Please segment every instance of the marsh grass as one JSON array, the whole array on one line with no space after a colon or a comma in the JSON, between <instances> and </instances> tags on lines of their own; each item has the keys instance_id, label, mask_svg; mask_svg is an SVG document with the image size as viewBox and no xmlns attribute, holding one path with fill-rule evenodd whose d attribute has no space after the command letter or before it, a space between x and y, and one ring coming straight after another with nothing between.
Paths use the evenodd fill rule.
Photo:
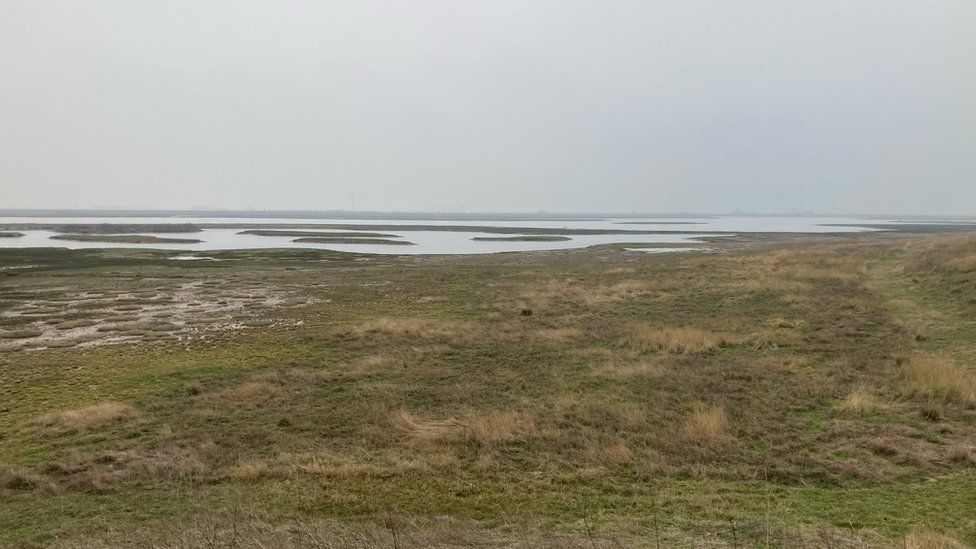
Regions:
<instances>
[{"instance_id":1,"label":"marsh grass","mask_svg":"<svg viewBox=\"0 0 976 549\"><path fill-rule=\"evenodd\" d=\"M612 283L599 284L572 278L552 279L519 286L516 290L517 299L524 307L545 312L550 312L566 307L574 308L583 307L600 307L649 294L652 288L651 284L646 281L634 279L627 279ZM507 303L502 308L511 308Z\"/></svg>"},{"instance_id":2,"label":"marsh grass","mask_svg":"<svg viewBox=\"0 0 976 549\"><path fill-rule=\"evenodd\" d=\"M33 471L27 469L14 467L0 470L0 488L19 491L28 490L32 491L44 489L49 487L51 483L43 476Z\"/></svg>"},{"instance_id":3,"label":"marsh grass","mask_svg":"<svg viewBox=\"0 0 976 549\"><path fill-rule=\"evenodd\" d=\"M52 545L55 549L91 549L111 547L148 549L221 548L227 547L357 549L413 549L426 548L449 549L492 547L503 549L606 549L621 547L621 542L610 532L571 532L555 531L550 527L514 519L506 522L501 529L488 529L476 521L447 516L420 518L389 511L373 521L354 521L331 519L311 519L282 522L273 520L268 514L236 509L221 512L211 511L181 517L174 522L149 526L127 534L113 531L99 531L80 539L55 541Z\"/></svg>"},{"instance_id":4,"label":"marsh grass","mask_svg":"<svg viewBox=\"0 0 976 549\"><path fill-rule=\"evenodd\" d=\"M538 432L534 417L527 413L519 411L493 411L486 414L474 415L466 419L465 424L471 440L478 447L487 448L497 444L520 440L533 436Z\"/></svg>"},{"instance_id":5,"label":"marsh grass","mask_svg":"<svg viewBox=\"0 0 976 549\"><path fill-rule=\"evenodd\" d=\"M946 456L950 462L965 465L976 466L976 447L961 443L956 443L949 447Z\"/></svg>"},{"instance_id":6,"label":"marsh grass","mask_svg":"<svg viewBox=\"0 0 976 549\"><path fill-rule=\"evenodd\" d=\"M641 349L657 351L662 350L673 353L696 353L706 351L727 343L726 337L720 334L692 326L676 327L662 327L646 323L638 323L630 326L625 338L626 343Z\"/></svg>"},{"instance_id":7,"label":"marsh grass","mask_svg":"<svg viewBox=\"0 0 976 549\"><path fill-rule=\"evenodd\" d=\"M903 544L904 549L966 549L968 546L952 536L934 531L930 530L916 530L909 533L904 537Z\"/></svg>"},{"instance_id":8,"label":"marsh grass","mask_svg":"<svg viewBox=\"0 0 976 549\"><path fill-rule=\"evenodd\" d=\"M726 444L732 440L728 416L724 408L717 406L708 406L701 404L695 406L692 412L685 419L682 426L682 433L689 441L705 446Z\"/></svg>"},{"instance_id":9,"label":"marsh grass","mask_svg":"<svg viewBox=\"0 0 976 549\"><path fill-rule=\"evenodd\" d=\"M905 361L900 370L900 376L905 394L912 396L936 397L960 401L970 404L976 404L976 376L966 369L942 357L934 356L918 356Z\"/></svg>"},{"instance_id":10,"label":"marsh grass","mask_svg":"<svg viewBox=\"0 0 976 549\"><path fill-rule=\"evenodd\" d=\"M354 376L385 372L390 372L404 367L405 363L404 356L388 352L380 352L367 355L354 360L349 365L345 370L349 374Z\"/></svg>"},{"instance_id":11,"label":"marsh grass","mask_svg":"<svg viewBox=\"0 0 976 549\"><path fill-rule=\"evenodd\" d=\"M923 244L921 251L906 263L906 270L916 272L933 272L942 271L968 273L976 270L976 237L969 235L964 236L945 237L930 239Z\"/></svg>"},{"instance_id":12,"label":"marsh grass","mask_svg":"<svg viewBox=\"0 0 976 549\"><path fill-rule=\"evenodd\" d=\"M917 248L867 236L764 242L760 250L742 241L712 256L645 256L607 247L563 253L459 258L354 258L309 253L296 261L272 251L223 254L224 263L169 266L127 252L66 254L55 268L0 281L2 312L36 301L30 321L104 317L129 299L178 301L172 310L137 301L145 310L187 327L179 341L0 354L0 457L15 479L0 487L0 545L220 547L237 535L238 546L292 547L298 537L306 546L371 547L367 532L381 532L375 546L392 547L394 527L401 547L597 547L609 538L618 546L687 547L862 547L901 546L905 533L921 525L968 542L976 541L968 522L972 499L972 410L953 398L912 396L892 357L926 353L958 359L961 368L976 349L971 325L959 311L976 294L957 271L903 272ZM90 402L129 402L143 412L69 435L65 426L39 427L34 418L61 402L79 402L80 393ZM546 524L547 531L528 540L506 525L523 517ZM901 316L900 302L925 310L923 331ZM412 525L436 517L448 526L448 537L424 534L427 523ZM71 313L62 305L98 294L101 304ZM248 518L195 519L240 510ZM222 317L235 327L224 332L207 328ZM268 296L311 305L290 310ZM241 306L226 314L215 310L220 301Z\"/></svg>"},{"instance_id":13,"label":"marsh grass","mask_svg":"<svg viewBox=\"0 0 976 549\"><path fill-rule=\"evenodd\" d=\"M81 407L44 413L35 419L35 423L45 428L56 432L63 431L87 431L111 423L124 421L138 416L139 412L133 407L129 405L115 402L104 402Z\"/></svg>"},{"instance_id":14,"label":"marsh grass","mask_svg":"<svg viewBox=\"0 0 976 549\"><path fill-rule=\"evenodd\" d=\"M876 396L862 389L858 389L850 393L835 405L835 409L842 413L854 415L876 414L888 410L889 406L883 402Z\"/></svg>"},{"instance_id":15,"label":"marsh grass","mask_svg":"<svg viewBox=\"0 0 976 549\"><path fill-rule=\"evenodd\" d=\"M271 400L282 396L284 392L274 376L256 379L234 386L219 390L215 392L201 394L197 399L200 404L218 408L222 406L260 406Z\"/></svg>"},{"instance_id":16,"label":"marsh grass","mask_svg":"<svg viewBox=\"0 0 976 549\"><path fill-rule=\"evenodd\" d=\"M642 358L633 360L619 359L614 359L602 363L593 370L595 375L623 381L639 378L650 379L657 378L665 374L666 370L665 366L658 361L653 360L649 358Z\"/></svg>"},{"instance_id":17,"label":"marsh grass","mask_svg":"<svg viewBox=\"0 0 976 549\"><path fill-rule=\"evenodd\" d=\"M428 442L441 441L455 441L460 439L463 431L463 425L458 420L451 418L441 420L425 419L417 416L404 409L399 409L388 414L386 419L387 423L394 431L410 438Z\"/></svg>"},{"instance_id":18,"label":"marsh grass","mask_svg":"<svg viewBox=\"0 0 976 549\"><path fill-rule=\"evenodd\" d=\"M419 318L400 318L385 317L370 321L339 334L361 338L373 335L383 335L406 338L425 339L440 339L464 341L474 339L483 333L475 323L468 321L454 321Z\"/></svg>"},{"instance_id":19,"label":"marsh grass","mask_svg":"<svg viewBox=\"0 0 976 549\"><path fill-rule=\"evenodd\" d=\"M541 328L531 333L531 336L534 340L546 343L565 343L570 341L584 338L586 335L585 331L579 328L567 327L559 328Z\"/></svg>"}]
</instances>

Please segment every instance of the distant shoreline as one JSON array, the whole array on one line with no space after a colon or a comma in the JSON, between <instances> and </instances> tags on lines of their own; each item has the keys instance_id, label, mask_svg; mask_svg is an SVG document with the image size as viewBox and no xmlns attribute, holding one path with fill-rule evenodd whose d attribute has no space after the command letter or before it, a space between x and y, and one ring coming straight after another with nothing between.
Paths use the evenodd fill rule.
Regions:
<instances>
[{"instance_id":1,"label":"distant shoreline","mask_svg":"<svg viewBox=\"0 0 976 549\"><path fill-rule=\"evenodd\" d=\"M34 218L39 217L83 218L93 217L114 218L168 217L189 219L198 218L234 218L329 219L359 219L468 221L571 221L619 219L712 219L726 217L788 217L857 218L896 221L921 221L928 220L940 222L976 221L976 214L851 214L806 212L796 213L745 213L741 212L721 213L677 212L618 213L610 212L440 212L321 210L210 210L67 209L1 209L0 217Z\"/></svg>"}]
</instances>

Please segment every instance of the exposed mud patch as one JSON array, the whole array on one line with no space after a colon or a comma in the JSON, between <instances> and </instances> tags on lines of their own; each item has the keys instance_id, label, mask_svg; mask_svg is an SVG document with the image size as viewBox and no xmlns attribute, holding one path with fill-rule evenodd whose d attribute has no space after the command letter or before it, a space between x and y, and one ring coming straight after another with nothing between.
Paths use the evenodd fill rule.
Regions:
<instances>
[{"instance_id":1,"label":"exposed mud patch","mask_svg":"<svg viewBox=\"0 0 976 549\"><path fill-rule=\"evenodd\" d=\"M272 317L274 310L283 307L298 307L310 304L314 301L298 294L298 288L272 289L257 286L231 287L223 280L202 280L145 290L122 292L109 290L54 294L25 294L20 303L0 312L0 350L4 351L147 342L206 340L211 332L275 326L283 322Z\"/></svg>"}]
</instances>

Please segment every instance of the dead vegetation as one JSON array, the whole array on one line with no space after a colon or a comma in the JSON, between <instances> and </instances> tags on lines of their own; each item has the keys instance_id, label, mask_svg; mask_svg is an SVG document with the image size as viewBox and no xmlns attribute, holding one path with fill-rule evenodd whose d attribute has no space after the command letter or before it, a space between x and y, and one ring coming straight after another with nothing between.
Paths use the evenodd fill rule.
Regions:
<instances>
[{"instance_id":1,"label":"dead vegetation","mask_svg":"<svg viewBox=\"0 0 976 549\"><path fill-rule=\"evenodd\" d=\"M696 353L709 350L728 342L725 336L703 329L689 326L681 327L662 327L645 323L638 323L630 326L625 341L629 344L641 349L656 351L662 350L673 353Z\"/></svg>"},{"instance_id":2,"label":"dead vegetation","mask_svg":"<svg viewBox=\"0 0 976 549\"><path fill-rule=\"evenodd\" d=\"M139 412L131 406L115 402L104 402L71 409L67 409L45 413L36 418L35 423L40 426L50 431L56 432L73 431L87 431L111 423L121 422L138 416Z\"/></svg>"},{"instance_id":3,"label":"dead vegetation","mask_svg":"<svg viewBox=\"0 0 976 549\"><path fill-rule=\"evenodd\" d=\"M848 394L844 399L837 403L836 408L839 412L847 414L858 415L874 414L887 410L889 407L874 395L862 389L858 389Z\"/></svg>"},{"instance_id":4,"label":"dead vegetation","mask_svg":"<svg viewBox=\"0 0 976 549\"><path fill-rule=\"evenodd\" d=\"M405 338L424 339L442 339L452 341L464 341L473 339L479 336L479 328L475 323L463 321L449 321L437 319L411 318L397 318L385 317L370 321L346 331L341 331L340 335L360 338L372 335L382 335Z\"/></svg>"},{"instance_id":5,"label":"dead vegetation","mask_svg":"<svg viewBox=\"0 0 976 549\"><path fill-rule=\"evenodd\" d=\"M415 416L405 409L400 409L388 414L387 421L389 425L394 431L411 438L426 441L449 441L458 439L462 430L462 425L458 420L451 418L440 420L423 419Z\"/></svg>"},{"instance_id":6,"label":"dead vegetation","mask_svg":"<svg viewBox=\"0 0 976 549\"><path fill-rule=\"evenodd\" d=\"M398 357L391 353L375 353L363 357L355 361L352 365L352 370L356 372L368 372L387 371L401 366L402 362Z\"/></svg>"},{"instance_id":7,"label":"dead vegetation","mask_svg":"<svg viewBox=\"0 0 976 549\"><path fill-rule=\"evenodd\" d=\"M831 247L812 247L799 250L782 250L769 255L765 258L772 271L780 273L792 278L817 280L830 279L851 279L865 274L866 267L864 259L852 249L842 250Z\"/></svg>"},{"instance_id":8,"label":"dead vegetation","mask_svg":"<svg viewBox=\"0 0 976 549\"><path fill-rule=\"evenodd\" d=\"M949 535L929 530L916 530L906 535L903 542L904 549L965 549L967 546L953 537Z\"/></svg>"},{"instance_id":9,"label":"dead vegetation","mask_svg":"<svg viewBox=\"0 0 976 549\"><path fill-rule=\"evenodd\" d=\"M930 356L920 356L904 361L900 371L900 375L905 393L913 396L934 397L960 401L970 404L976 404L976 376L964 368L942 357Z\"/></svg>"},{"instance_id":10,"label":"dead vegetation","mask_svg":"<svg viewBox=\"0 0 976 549\"><path fill-rule=\"evenodd\" d=\"M516 291L517 301L527 308L542 311L550 311L568 307L574 308L583 307L599 307L628 299L632 299L649 294L652 286L645 280L627 279L607 284L595 284L589 281L568 278L566 279L552 279L519 286Z\"/></svg>"},{"instance_id":11,"label":"dead vegetation","mask_svg":"<svg viewBox=\"0 0 976 549\"><path fill-rule=\"evenodd\" d=\"M687 439L700 445L725 444L731 441L730 426L728 416L724 408L717 406L708 406L701 404L695 406L693 410L686 418L682 426L682 432Z\"/></svg>"},{"instance_id":12,"label":"dead vegetation","mask_svg":"<svg viewBox=\"0 0 976 549\"><path fill-rule=\"evenodd\" d=\"M257 379L236 386L230 387L211 393L204 394L198 397L199 403L211 406L258 406L283 395L283 391L280 385L267 379Z\"/></svg>"},{"instance_id":13,"label":"dead vegetation","mask_svg":"<svg viewBox=\"0 0 976 549\"><path fill-rule=\"evenodd\" d=\"M562 327L560 328L542 328L534 331L531 335L535 340L547 343L564 343L572 340L584 338L586 334L581 328Z\"/></svg>"},{"instance_id":14,"label":"dead vegetation","mask_svg":"<svg viewBox=\"0 0 976 549\"><path fill-rule=\"evenodd\" d=\"M533 417L525 412L515 411L493 411L486 414L470 416L465 422L471 440L477 447L488 448L496 444L520 440L532 436L538 431Z\"/></svg>"},{"instance_id":15,"label":"dead vegetation","mask_svg":"<svg viewBox=\"0 0 976 549\"><path fill-rule=\"evenodd\" d=\"M969 235L963 236L933 238L922 244L922 249L906 266L907 270L917 272L934 272L942 271L964 273L968 273L976 270L976 237Z\"/></svg>"},{"instance_id":16,"label":"dead vegetation","mask_svg":"<svg viewBox=\"0 0 976 549\"><path fill-rule=\"evenodd\" d=\"M479 448L490 448L495 445L520 440L525 440L537 433L537 427L533 416L525 412L508 410L491 411L486 413L469 413L460 418L432 419L423 419L403 409L388 413L386 420L393 430L416 441L427 442L459 444L471 444Z\"/></svg>"},{"instance_id":17,"label":"dead vegetation","mask_svg":"<svg viewBox=\"0 0 976 549\"><path fill-rule=\"evenodd\" d=\"M21 468L8 468L0 470L0 488L19 491L27 490L29 491L42 490L48 487L50 483L46 478L39 474L27 469Z\"/></svg>"},{"instance_id":18,"label":"dead vegetation","mask_svg":"<svg viewBox=\"0 0 976 549\"><path fill-rule=\"evenodd\" d=\"M594 370L594 374L600 376L623 381L637 378L652 379L664 375L666 370L664 365L660 362L649 358L637 358L632 360L622 359L612 359L602 363Z\"/></svg>"}]
</instances>

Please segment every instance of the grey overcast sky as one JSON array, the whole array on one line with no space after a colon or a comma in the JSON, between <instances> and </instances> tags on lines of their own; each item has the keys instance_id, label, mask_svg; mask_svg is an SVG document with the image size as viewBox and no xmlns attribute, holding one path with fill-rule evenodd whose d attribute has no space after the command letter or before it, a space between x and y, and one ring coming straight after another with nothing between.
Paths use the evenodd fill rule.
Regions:
<instances>
[{"instance_id":1,"label":"grey overcast sky","mask_svg":"<svg viewBox=\"0 0 976 549\"><path fill-rule=\"evenodd\" d=\"M0 0L0 208L165 208L350 209L353 193L359 209L390 210L726 212L735 209L770 212L976 214L976 4L973 0L455 1L388 1Z\"/></svg>"}]
</instances>

